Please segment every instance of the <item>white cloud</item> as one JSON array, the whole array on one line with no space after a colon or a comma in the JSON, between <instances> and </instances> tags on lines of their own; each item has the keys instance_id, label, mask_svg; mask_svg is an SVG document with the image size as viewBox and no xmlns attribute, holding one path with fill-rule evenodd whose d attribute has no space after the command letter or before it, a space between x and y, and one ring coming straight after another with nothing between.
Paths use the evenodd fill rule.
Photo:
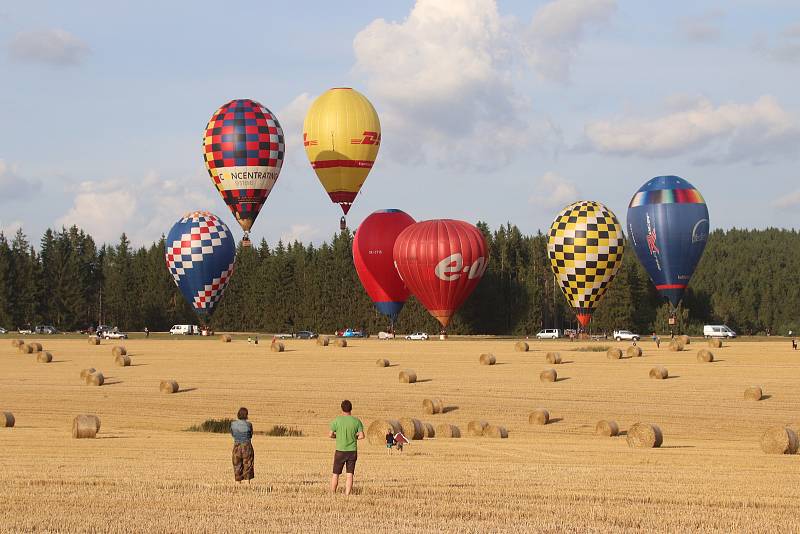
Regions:
<instances>
[{"instance_id":1,"label":"white cloud","mask_svg":"<svg viewBox=\"0 0 800 534\"><path fill-rule=\"evenodd\" d=\"M75 65L81 63L90 52L89 46L79 38L62 29L48 29L45 30L22 32L15 35L11 40L8 46L8 50L11 57L16 60L55 65Z\"/></svg>"},{"instance_id":2,"label":"white cloud","mask_svg":"<svg viewBox=\"0 0 800 534\"><path fill-rule=\"evenodd\" d=\"M565 82L569 80L571 65L577 55L580 44L588 28L604 23L613 15L617 7L615 0L554 0L540 8L535 14L531 25L526 49L529 60L541 77L552 81Z\"/></svg>"},{"instance_id":3,"label":"white cloud","mask_svg":"<svg viewBox=\"0 0 800 534\"><path fill-rule=\"evenodd\" d=\"M164 179L152 170L139 180L115 179L83 182L74 191L73 203L68 212L56 221L57 226L67 226L76 225L90 234L97 242L115 243L124 231L134 245L147 245L165 235L180 216L189 211L210 209L234 226L234 233L239 229L229 211L211 195L215 193L207 177L198 174L186 179Z\"/></svg>"},{"instance_id":4,"label":"white cloud","mask_svg":"<svg viewBox=\"0 0 800 534\"><path fill-rule=\"evenodd\" d=\"M31 198L33 195L41 190L41 182L37 180L31 180L22 178L18 173L18 169L17 165L8 163L4 160L0 158L0 203L21 198Z\"/></svg>"},{"instance_id":5,"label":"white cloud","mask_svg":"<svg viewBox=\"0 0 800 534\"><path fill-rule=\"evenodd\" d=\"M5 236L7 240L11 241L16 233L20 229L24 227L22 221L17 220L6 222L0 220L0 232Z\"/></svg>"},{"instance_id":6,"label":"white cloud","mask_svg":"<svg viewBox=\"0 0 800 534\"><path fill-rule=\"evenodd\" d=\"M552 171L546 173L536 181L536 192L529 199L529 203L546 208L560 208L578 200L580 195L574 183Z\"/></svg>"},{"instance_id":7,"label":"white cloud","mask_svg":"<svg viewBox=\"0 0 800 534\"><path fill-rule=\"evenodd\" d=\"M767 57L776 61L788 63L793 63L800 62L800 24L795 24L788 27L773 38L769 39L763 36L757 38L755 44L755 49Z\"/></svg>"},{"instance_id":8,"label":"white cloud","mask_svg":"<svg viewBox=\"0 0 800 534\"><path fill-rule=\"evenodd\" d=\"M289 165L297 169L307 169L309 164L305 154L305 150L301 142L303 133L303 123L307 112L316 97L306 93L301 93L296 97L286 106L277 112L278 119L284 132L285 148L285 153L284 166Z\"/></svg>"},{"instance_id":9,"label":"white cloud","mask_svg":"<svg viewBox=\"0 0 800 534\"><path fill-rule=\"evenodd\" d=\"M718 10L711 10L693 17L685 17L679 20L679 29L683 36L690 41L695 42L710 42L719 39L721 33L720 24L725 15L724 11Z\"/></svg>"},{"instance_id":10,"label":"white cloud","mask_svg":"<svg viewBox=\"0 0 800 534\"><path fill-rule=\"evenodd\" d=\"M659 117L634 117L624 116L590 122L585 125L585 133L588 146L594 151L625 156L639 156L651 158L662 158L686 155L693 155L697 164L716 162L749 161L760 164L770 156L780 154L794 154L800 137L800 130L795 119L770 95L764 95L751 104L728 103L715 106L708 98L698 98L690 100L670 99L671 108L682 107Z\"/></svg>"},{"instance_id":11,"label":"white cloud","mask_svg":"<svg viewBox=\"0 0 800 534\"><path fill-rule=\"evenodd\" d=\"M790 192L779 198L774 201L774 206L780 209L790 211L788 210L793 210L800 209L800 189Z\"/></svg>"},{"instance_id":12,"label":"white cloud","mask_svg":"<svg viewBox=\"0 0 800 534\"><path fill-rule=\"evenodd\" d=\"M293 224L287 232L282 233L281 238L282 241L287 244L297 241L304 243L310 243L314 237L318 236L320 232L320 229L308 224Z\"/></svg>"}]
</instances>

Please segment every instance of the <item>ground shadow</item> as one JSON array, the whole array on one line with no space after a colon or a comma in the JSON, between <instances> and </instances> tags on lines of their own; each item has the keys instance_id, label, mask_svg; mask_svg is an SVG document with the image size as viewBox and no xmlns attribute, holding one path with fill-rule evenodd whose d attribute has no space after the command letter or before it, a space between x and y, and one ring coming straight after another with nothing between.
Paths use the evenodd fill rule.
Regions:
<instances>
[{"instance_id":1,"label":"ground shadow","mask_svg":"<svg viewBox=\"0 0 800 534\"><path fill-rule=\"evenodd\" d=\"M708 363L710 363L725 362L726 360L719 359L715 359L711 362Z\"/></svg>"},{"instance_id":2,"label":"ground shadow","mask_svg":"<svg viewBox=\"0 0 800 534\"><path fill-rule=\"evenodd\" d=\"M666 377L665 380L675 379L676 378L680 378L680 375L670 375Z\"/></svg>"},{"instance_id":3,"label":"ground shadow","mask_svg":"<svg viewBox=\"0 0 800 534\"><path fill-rule=\"evenodd\" d=\"M119 380L116 380L112 381L104 381L103 385L106 386L110 385L114 385L118 384L123 383L123 382Z\"/></svg>"},{"instance_id":4,"label":"ground shadow","mask_svg":"<svg viewBox=\"0 0 800 534\"><path fill-rule=\"evenodd\" d=\"M559 422L563 420L563 418L561 417L558 417L554 418L550 418L547 424L554 424Z\"/></svg>"},{"instance_id":5,"label":"ground shadow","mask_svg":"<svg viewBox=\"0 0 800 534\"><path fill-rule=\"evenodd\" d=\"M460 407L457 406L445 406L442 410L442 414L448 413L456 410Z\"/></svg>"},{"instance_id":6,"label":"ground shadow","mask_svg":"<svg viewBox=\"0 0 800 534\"><path fill-rule=\"evenodd\" d=\"M386 367L397 367L400 365L398 364L391 364Z\"/></svg>"},{"instance_id":7,"label":"ground shadow","mask_svg":"<svg viewBox=\"0 0 800 534\"><path fill-rule=\"evenodd\" d=\"M123 436L111 435L113 436L107 435L99 435L94 439L122 439L126 437L128 436Z\"/></svg>"},{"instance_id":8,"label":"ground shadow","mask_svg":"<svg viewBox=\"0 0 800 534\"><path fill-rule=\"evenodd\" d=\"M69 362L72 360L52 360L52 361L48 363L60 363Z\"/></svg>"},{"instance_id":9,"label":"ground shadow","mask_svg":"<svg viewBox=\"0 0 800 534\"><path fill-rule=\"evenodd\" d=\"M507 362L497 362L494 364L492 364L496 366L501 365L506 365L509 363Z\"/></svg>"},{"instance_id":10,"label":"ground shadow","mask_svg":"<svg viewBox=\"0 0 800 534\"><path fill-rule=\"evenodd\" d=\"M566 364L575 363L575 361L573 360L565 360L560 363L562 364Z\"/></svg>"},{"instance_id":11,"label":"ground shadow","mask_svg":"<svg viewBox=\"0 0 800 534\"><path fill-rule=\"evenodd\" d=\"M180 389L174 393L176 393L176 394L189 392L197 390L199 388L194 387L192 388L186 388Z\"/></svg>"},{"instance_id":12,"label":"ground shadow","mask_svg":"<svg viewBox=\"0 0 800 534\"><path fill-rule=\"evenodd\" d=\"M555 382L559 382L568 380L572 377L557 377L555 381Z\"/></svg>"},{"instance_id":13,"label":"ground shadow","mask_svg":"<svg viewBox=\"0 0 800 534\"><path fill-rule=\"evenodd\" d=\"M616 435L621 436L627 436L627 430L622 430Z\"/></svg>"},{"instance_id":14,"label":"ground shadow","mask_svg":"<svg viewBox=\"0 0 800 534\"><path fill-rule=\"evenodd\" d=\"M772 398L772 395L766 394L768 395L762 395L761 400L766 400Z\"/></svg>"},{"instance_id":15,"label":"ground shadow","mask_svg":"<svg viewBox=\"0 0 800 534\"><path fill-rule=\"evenodd\" d=\"M663 446L663 445L659 448L666 449L674 449L691 448L695 448L695 446L685 445L680 446L682 445Z\"/></svg>"},{"instance_id":16,"label":"ground shadow","mask_svg":"<svg viewBox=\"0 0 800 534\"><path fill-rule=\"evenodd\" d=\"M133 363L128 366L130 367L132 367L145 366L149 364L141 363Z\"/></svg>"},{"instance_id":17,"label":"ground shadow","mask_svg":"<svg viewBox=\"0 0 800 534\"><path fill-rule=\"evenodd\" d=\"M285 349L281 352L294 352L297 350L295 349Z\"/></svg>"},{"instance_id":18,"label":"ground shadow","mask_svg":"<svg viewBox=\"0 0 800 534\"><path fill-rule=\"evenodd\" d=\"M419 379L415 382L417 383L421 383L428 382L432 381L432 379Z\"/></svg>"}]
</instances>

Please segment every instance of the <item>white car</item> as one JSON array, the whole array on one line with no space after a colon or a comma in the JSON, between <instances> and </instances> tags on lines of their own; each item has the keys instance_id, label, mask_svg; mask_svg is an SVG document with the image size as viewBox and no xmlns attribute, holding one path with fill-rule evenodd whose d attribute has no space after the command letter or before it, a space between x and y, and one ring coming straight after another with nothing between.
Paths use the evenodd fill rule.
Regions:
<instances>
[{"instance_id":1,"label":"white car","mask_svg":"<svg viewBox=\"0 0 800 534\"><path fill-rule=\"evenodd\" d=\"M617 330L613 332L613 338L617 341L621 341L625 340L630 341L640 341L640 336L631 332L628 330Z\"/></svg>"},{"instance_id":2,"label":"white car","mask_svg":"<svg viewBox=\"0 0 800 534\"><path fill-rule=\"evenodd\" d=\"M726 325L704 325L703 331L705 338L713 338L717 337L722 338L735 338L737 333L731 329Z\"/></svg>"},{"instance_id":3,"label":"white car","mask_svg":"<svg viewBox=\"0 0 800 534\"><path fill-rule=\"evenodd\" d=\"M106 339L127 339L128 337L127 333L116 331L118 330L107 330L102 333L102 337Z\"/></svg>"},{"instance_id":4,"label":"white car","mask_svg":"<svg viewBox=\"0 0 800 534\"><path fill-rule=\"evenodd\" d=\"M429 338L428 334L423 332L415 332L405 337L406 340L428 340Z\"/></svg>"},{"instance_id":5,"label":"white car","mask_svg":"<svg viewBox=\"0 0 800 534\"><path fill-rule=\"evenodd\" d=\"M33 334L33 331L29 328L22 328L18 330L18 333L22 335L28 335Z\"/></svg>"},{"instance_id":6,"label":"white car","mask_svg":"<svg viewBox=\"0 0 800 534\"><path fill-rule=\"evenodd\" d=\"M541 329L536 335L536 339L558 339L560 336L561 338L559 329Z\"/></svg>"},{"instance_id":7,"label":"white car","mask_svg":"<svg viewBox=\"0 0 800 534\"><path fill-rule=\"evenodd\" d=\"M0 327L0 334L6 334L7 332L8 331L4 328Z\"/></svg>"}]
</instances>

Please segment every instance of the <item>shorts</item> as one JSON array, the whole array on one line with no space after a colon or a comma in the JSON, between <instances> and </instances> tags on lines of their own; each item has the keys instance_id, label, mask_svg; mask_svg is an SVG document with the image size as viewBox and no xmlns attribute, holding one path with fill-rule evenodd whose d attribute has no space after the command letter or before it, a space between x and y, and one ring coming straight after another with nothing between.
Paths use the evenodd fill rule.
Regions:
<instances>
[{"instance_id":1,"label":"shorts","mask_svg":"<svg viewBox=\"0 0 800 534\"><path fill-rule=\"evenodd\" d=\"M386 447L389 449L393 448L394 444L392 443L388 443L387 442Z\"/></svg>"},{"instance_id":2,"label":"shorts","mask_svg":"<svg viewBox=\"0 0 800 534\"><path fill-rule=\"evenodd\" d=\"M354 474L357 458L357 451L339 451L337 450L334 455L333 470L333 474L340 475L342 472L344 467L346 466L346 472L350 474Z\"/></svg>"}]
</instances>

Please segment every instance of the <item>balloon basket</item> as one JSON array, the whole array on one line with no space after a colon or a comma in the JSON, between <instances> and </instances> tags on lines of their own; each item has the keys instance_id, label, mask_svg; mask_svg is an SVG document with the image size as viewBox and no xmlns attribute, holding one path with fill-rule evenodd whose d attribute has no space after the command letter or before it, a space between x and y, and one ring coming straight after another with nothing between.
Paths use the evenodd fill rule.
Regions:
<instances>
[{"instance_id":1,"label":"balloon basket","mask_svg":"<svg viewBox=\"0 0 800 534\"><path fill-rule=\"evenodd\" d=\"M442 332L439 336L439 338L441 341L445 341L447 338L447 334L443 333Z\"/></svg>"},{"instance_id":2,"label":"balloon basket","mask_svg":"<svg viewBox=\"0 0 800 534\"><path fill-rule=\"evenodd\" d=\"M340 231L344 231L347 229L347 225L346 220L344 216L343 215L340 219Z\"/></svg>"},{"instance_id":3,"label":"balloon basket","mask_svg":"<svg viewBox=\"0 0 800 534\"><path fill-rule=\"evenodd\" d=\"M246 238L243 238L241 243L243 247L250 247L252 246L252 242L248 239L250 238L244 237Z\"/></svg>"}]
</instances>

